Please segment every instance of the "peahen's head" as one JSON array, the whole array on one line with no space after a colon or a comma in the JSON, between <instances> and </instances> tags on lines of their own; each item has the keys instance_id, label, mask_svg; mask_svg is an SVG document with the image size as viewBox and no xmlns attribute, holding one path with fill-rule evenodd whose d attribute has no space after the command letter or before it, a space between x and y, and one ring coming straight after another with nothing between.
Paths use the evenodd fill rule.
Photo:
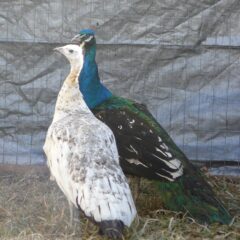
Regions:
<instances>
[{"instance_id":1,"label":"peahen's head","mask_svg":"<svg viewBox=\"0 0 240 240\"><path fill-rule=\"evenodd\" d=\"M77 35L73 37L72 42L76 43L80 45L84 43L84 47L87 48L92 47L90 46L95 46L96 44L95 34L94 30L90 29L84 29L80 31Z\"/></svg>"},{"instance_id":2,"label":"peahen's head","mask_svg":"<svg viewBox=\"0 0 240 240\"><path fill-rule=\"evenodd\" d=\"M68 60L70 63L72 67L77 68L82 68L83 62L83 50L81 46L78 46L73 44L69 44L64 46L55 48L54 50L59 52L65 56Z\"/></svg>"}]
</instances>

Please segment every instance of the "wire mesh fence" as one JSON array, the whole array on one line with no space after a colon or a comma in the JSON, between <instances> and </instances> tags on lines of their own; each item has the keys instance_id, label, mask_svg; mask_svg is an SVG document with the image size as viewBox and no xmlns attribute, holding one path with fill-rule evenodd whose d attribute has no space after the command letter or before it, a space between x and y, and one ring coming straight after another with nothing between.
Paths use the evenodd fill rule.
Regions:
<instances>
[{"instance_id":1,"label":"wire mesh fence","mask_svg":"<svg viewBox=\"0 0 240 240\"><path fill-rule=\"evenodd\" d=\"M97 59L101 79L115 94L131 98L146 104L153 114L169 133L174 140L192 161L203 161L213 164L217 162L227 165L231 163L240 164L240 123L239 119L240 93L240 34L240 4L238 0L207 1L142 1L111 0L100 1L96 0L90 1L79 0L63 1L40 1L20 0L18 1L0 1L0 8L0 138L0 163L11 164L41 164L45 162L42 147L47 128L51 121L57 94L69 68L68 63L53 53L52 49L56 46L67 44L80 29L95 26L98 46Z\"/></svg>"}]
</instances>

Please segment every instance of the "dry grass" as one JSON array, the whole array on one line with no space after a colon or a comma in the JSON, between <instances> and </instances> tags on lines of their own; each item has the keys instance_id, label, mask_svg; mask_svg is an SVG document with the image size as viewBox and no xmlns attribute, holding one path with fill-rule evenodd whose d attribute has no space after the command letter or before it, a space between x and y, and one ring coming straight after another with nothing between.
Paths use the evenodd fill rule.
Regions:
<instances>
[{"instance_id":1,"label":"dry grass","mask_svg":"<svg viewBox=\"0 0 240 240\"><path fill-rule=\"evenodd\" d=\"M0 239L20 239L18 240L31 239L37 240L48 239L52 240L61 239L86 239L93 240L104 239L97 234L98 228L81 216L81 222L76 224L74 227L70 227L68 222L69 218L69 212L68 205L65 198L54 182L49 181L49 176L44 173L30 173L26 174L6 173L0 173ZM141 182L142 191L137 202L137 206L139 213L139 218L130 229L125 230L125 239L137 240L145 239L149 240L170 239L240 239L240 179L221 178L211 177L210 182L220 197L234 216L234 220L230 226L215 224L207 227L196 223L193 219L189 218L184 214L168 211L161 209L160 200L153 192L152 187L147 181Z\"/></svg>"}]
</instances>

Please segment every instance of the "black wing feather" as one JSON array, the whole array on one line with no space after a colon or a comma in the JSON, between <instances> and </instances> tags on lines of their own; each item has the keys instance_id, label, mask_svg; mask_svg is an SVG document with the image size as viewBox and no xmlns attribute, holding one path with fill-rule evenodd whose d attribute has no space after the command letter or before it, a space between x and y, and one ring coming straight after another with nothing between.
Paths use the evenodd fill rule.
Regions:
<instances>
[{"instance_id":1,"label":"black wing feather","mask_svg":"<svg viewBox=\"0 0 240 240\"><path fill-rule=\"evenodd\" d=\"M182 164L169 149L155 130L145 121L127 107L122 107L121 109L115 108L110 109L106 108L101 110L93 110L96 117L107 124L112 130L116 138L118 148L120 156L120 163L125 173L147 178L152 179L158 179L170 181L174 181L178 177L182 175ZM143 104L136 107L143 111L147 111Z\"/></svg>"}]
</instances>

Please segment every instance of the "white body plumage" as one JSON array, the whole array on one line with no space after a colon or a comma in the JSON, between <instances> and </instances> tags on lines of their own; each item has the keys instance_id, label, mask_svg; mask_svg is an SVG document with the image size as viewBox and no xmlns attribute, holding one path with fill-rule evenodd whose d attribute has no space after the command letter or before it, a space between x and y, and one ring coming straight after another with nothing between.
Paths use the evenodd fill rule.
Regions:
<instances>
[{"instance_id":1,"label":"white body plumage","mask_svg":"<svg viewBox=\"0 0 240 240\"><path fill-rule=\"evenodd\" d=\"M68 45L62 48L61 52L67 57L71 64L71 70L62 87L59 93L55 109L54 117L52 123L49 128L44 146L44 151L46 155L49 168L53 177L69 201L82 210L84 214L97 222L108 220L121 220L127 227L131 224L136 214L136 210L128 183L119 164L119 158L114 136L111 130L103 123L97 119L87 107L79 90L78 81L78 76L82 67L83 59L82 48L75 45Z\"/></svg>"}]
</instances>

